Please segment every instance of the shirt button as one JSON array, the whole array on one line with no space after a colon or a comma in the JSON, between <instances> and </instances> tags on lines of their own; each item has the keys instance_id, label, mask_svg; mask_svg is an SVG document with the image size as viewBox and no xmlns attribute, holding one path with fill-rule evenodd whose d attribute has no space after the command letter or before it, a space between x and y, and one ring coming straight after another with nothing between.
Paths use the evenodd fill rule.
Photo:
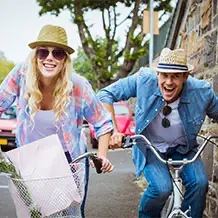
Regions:
<instances>
[{"instance_id":1,"label":"shirt button","mask_svg":"<svg viewBox=\"0 0 218 218\"><path fill-rule=\"evenodd\" d=\"M158 111L156 108L155 111Z\"/></svg>"},{"instance_id":2,"label":"shirt button","mask_svg":"<svg viewBox=\"0 0 218 218\"><path fill-rule=\"evenodd\" d=\"M149 122L149 120L146 121Z\"/></svg>"},{"instance_id":3,"label":"shirt button","mask_svg":"<svg viewBox=\"0 0 218 218\"><path fill-rule=\"evenodd\" d=\"M164 101L164 99L161 100Z\"/></svg>"},{"instance_id":4,"label":"shirt button","mask_svg":"<svg viewBox=\"0 0 218 218\"><path fill-rule=\"evenodd\" d=\"M137 130L140 131L140 129Z\"/></svg>"}]
</instances>

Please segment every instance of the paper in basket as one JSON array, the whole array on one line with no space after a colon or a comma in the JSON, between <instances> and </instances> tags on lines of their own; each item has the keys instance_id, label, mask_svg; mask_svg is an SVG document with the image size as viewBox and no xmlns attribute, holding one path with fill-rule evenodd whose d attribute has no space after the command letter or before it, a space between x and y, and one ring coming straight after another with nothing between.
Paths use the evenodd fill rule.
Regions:
<instances>
[{"instance_id":1,"label":"paper in basket","mask_svg":"<svg viewBox=\"0 0 218 218\"><path fill-rule=\"evenodd\" d=\"M20 172L22 177L25 181L25 183L32 198L38 209L40 209L43 216L48 216L52 214L62 210L68 207L72 203L78 203L82 200L79 194L70 168L66 158L61 144L59 139L57 135L52 135L10 151L6 153L9 158Z\"/></svg>"}]
</instances>

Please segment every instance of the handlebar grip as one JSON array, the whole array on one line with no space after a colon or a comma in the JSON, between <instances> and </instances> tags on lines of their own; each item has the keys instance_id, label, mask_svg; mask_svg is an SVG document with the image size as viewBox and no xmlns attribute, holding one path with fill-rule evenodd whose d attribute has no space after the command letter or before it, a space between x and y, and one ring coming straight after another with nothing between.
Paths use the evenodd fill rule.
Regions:
<instances>
[{"instance_id":1,"label":"handlebar grip","mask_svg":"<svg viewBox=\"0 0 218 218\"><path fill-rule=\"evenodd\" d=\"M124 144L125 144L126 140L126 137L124 136L123 135L121 143Z\"/></svg>"},{"instance_id":2,"label":"handlebar grip","mask_svg":"<svg viewBox=\"0 0 218 218\"><path fill-rule=\"evenodd\" d=\"M218 123L218 118L214 119L211 119L211 122L214 123Z\"/></svg>"},{"instance_id":3,"label":"handlebar grip","mask_svg":"<svg viewBox=\"0 0 218 218\"><path fill-rule=\"evenodd\" d=\"M130 136L123 136L122 139L122 143L121 148L129 148L133 146L133 141Z\"/></svg>"},{"instance_id":4,"label":"handlebar grip","mask_svg":"<svg viewBox=\"0 0 218 218\"><path fill-rule=\"evenodd\" d=\"M93 155L92 160L95 166L96 170L96 171L98 174L102 173L102 169L101 171L102 165L102 160L96 156L94 156Z\"/></svg>"}]
</instances>

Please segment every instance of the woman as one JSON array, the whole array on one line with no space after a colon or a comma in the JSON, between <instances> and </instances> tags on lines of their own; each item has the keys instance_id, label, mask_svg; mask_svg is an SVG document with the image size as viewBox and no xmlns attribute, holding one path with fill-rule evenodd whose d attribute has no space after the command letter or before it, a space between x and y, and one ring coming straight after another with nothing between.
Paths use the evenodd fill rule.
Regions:
<instances>
[{"instance_id":1,"label":"woman","mask_svg":"<svg viewBox=\"0 0 218 218\"><path fill-rule=\"evenodd\" d=\"M0 112L7 110L13 103L16 99L17 105L17 121L18 121L16 138L18 147L24 145L53 134L58 134L60 140L69 163L74 158L83 153L87 150L86 141L82 132L83 118L94 125L99 142L98 156L103 160L102 172L111 172L113 167L107 157L109 139L112 128L112 122L110 114L108 112L97 99L93 90L87 80L73 72L72 74L72 65L70 56L74 51L67 43L67 38L65 30L62 27L50 25L45 25L40 32L37 41L30 43L29 47L33 49L30 55L25 63L19 64L11 71L0 87ZM86 193L88 182L88 164L87 163L86 176ZM84 207L85 197L81 210L84 218Z\"/></svg>"}]
</instances>

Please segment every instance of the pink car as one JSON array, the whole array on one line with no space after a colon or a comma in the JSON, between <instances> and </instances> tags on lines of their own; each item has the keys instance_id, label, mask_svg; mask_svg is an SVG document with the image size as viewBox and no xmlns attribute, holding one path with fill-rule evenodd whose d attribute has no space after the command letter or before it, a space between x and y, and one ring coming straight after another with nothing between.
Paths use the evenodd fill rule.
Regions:
<instances>
[{"instance_id":1,"label":"pink car","mask_svg":"<svg viewBox=\"0 0 218 218\"><path fill-rule=\"evenodd\" d=\"M15 134L17 121L16 120L16 107L14 106L13 106L7 110L8 111L3 112L0 118L0 144L2 151L7 151L16 148L16 139Z\"/></svg>"},{"instance_id":2,"label":"pink car","mask_svg":"<svg viewBox=\"0 0 218 218\"><path fill-rule=\"evenodd\" d=\"M136 134L135 133L135 122L133 118L133 114L128 104L122 101L120 102L118 102L114 103L115 117L119 132L123 133L127 136ZM89 125L91 136L91 143L93 148L97 148L98 146L98 142L94 135L95 133L93 126L90 123Z\"/></svg>"}]
</instances>

